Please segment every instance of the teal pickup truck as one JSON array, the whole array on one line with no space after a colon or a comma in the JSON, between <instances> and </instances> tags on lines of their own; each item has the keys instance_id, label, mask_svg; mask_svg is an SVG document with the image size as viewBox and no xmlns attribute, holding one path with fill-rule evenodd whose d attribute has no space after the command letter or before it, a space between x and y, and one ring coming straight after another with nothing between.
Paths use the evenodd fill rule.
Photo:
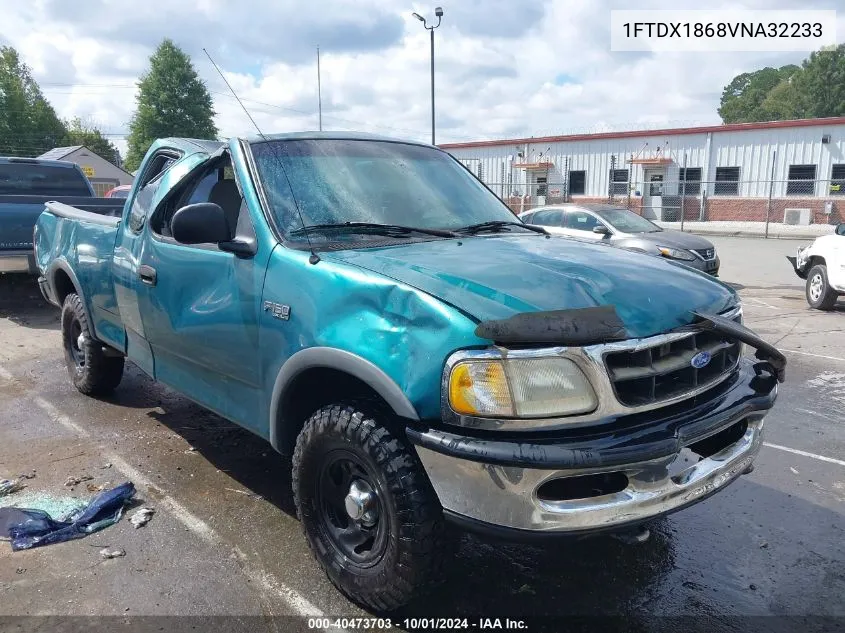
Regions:
<instances>
[{"instance_id":1,"label":"teal pickup truck","mask_svg":"<svg viewBox=\"0 0 845 633\"><path fill-rule=\"evenodd\" d=\"M43 295L60 308L64 353L72 382L84 394L101 395L118 387L126 358L161 383L267 439L278 452L292 456L294 498L308 544L332 582L350 598L379 612L402 606L439 575L447 523L514 539L631 530L715 493L750 469L762 442L763 418L773 405L785 371L785 357L742 325L741 303L732 288L693 269L660 258L558 236L524 224L458 161L434 146L354 134L302 133L218 142L182 139L157 140L145 157L120 219L89 213L61 203L48 203L35 230L35 251ZM743 355L743 345L756 349L756 359Z\"/></svg>"}]
</instances>

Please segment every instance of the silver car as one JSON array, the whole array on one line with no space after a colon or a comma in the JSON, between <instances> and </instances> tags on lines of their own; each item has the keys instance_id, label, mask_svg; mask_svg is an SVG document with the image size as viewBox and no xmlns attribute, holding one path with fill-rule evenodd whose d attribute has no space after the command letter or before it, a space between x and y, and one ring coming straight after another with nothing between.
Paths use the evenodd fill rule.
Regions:
<instances>
[{"instance_id":1,"label":"silver car","mask_svg":"<svg viewBox=\"0 0 845 633\"><path fill-rule=\"evenodd\" d=\"M649 220L625 208L602 204L584 203L539 207L518 215L525 223L541 226L552 234L590 239L675 260L717 277L720 264L714 245L703 237L681 232L663 229Z\"/></svg>"}]
</instances>

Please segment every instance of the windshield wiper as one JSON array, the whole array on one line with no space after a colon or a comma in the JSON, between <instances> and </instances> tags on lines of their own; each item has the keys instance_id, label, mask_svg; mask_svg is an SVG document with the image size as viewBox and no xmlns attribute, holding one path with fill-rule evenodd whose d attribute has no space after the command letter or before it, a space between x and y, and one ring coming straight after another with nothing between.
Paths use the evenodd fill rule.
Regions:
<instances>
[{"instance_id":1,"label":"windshield wiper","mask_svg":"<svg viewBox=\"0 0 845 633\"><path fill-rule=\"evenodd\" d=\"M346 222L344 223L334 223L311 225L293 230L289 234L305 234L312 231L317 232L366 233L396 237L403 237L413 233L417 233L447 238L458 237L456 233L445 230L414 227L392 224L386 224L366 222Z\"/></svg>"},{"instance_id":2,"label":"windshield wiper","mask_svg":"<svg viewBox=\"0 0 845 633\"><path fill-rule=\"evenodd\" d=\"M531 225L519 222L511 221L504 221L499 220L495 221L491 221L470 225L456 230L462 233L471 234L475 234L487 231L496 232L505 229L510 226L514 226L542 234L549 234L546 230L539 226Z\"/></svg>"}]
</instances>

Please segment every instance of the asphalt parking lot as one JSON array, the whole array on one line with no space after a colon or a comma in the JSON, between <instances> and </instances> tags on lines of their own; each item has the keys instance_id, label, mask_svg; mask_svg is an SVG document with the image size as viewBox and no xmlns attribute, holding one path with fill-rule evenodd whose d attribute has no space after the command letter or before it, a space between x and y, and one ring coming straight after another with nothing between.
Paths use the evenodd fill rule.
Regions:
<instances>
[{"instance_id":1,"label":"asphalt parking lot","mask_svg":"<svg viewBox=\"0 0 845 633\"><path fill-rule=\"evenodd\" d=\"M32 280L0 278L0 477L36 471L21 498L92 497L85 486L133 481L140 502L157 510L149 524L136 530L127 520L81 540L15 553L0 542L0 615L161 615L280 616L268 624L278 630L309 630L301 616L356 617L367 616L333 589L310 556L291 502L289 464L264 442L151 381L132 367L114 397L100 401L77 394L67 378L60 346L58 310L43 303ZM759 622L771 630L788 621L806 632L845 626L845 301L829 314L809 310L801 282L784 258L805 241L713 238L722 258L722 279L735 286L743 297L747 324L788 354L788 378L766 423L766 444L752 472L715 497L657 522L647 543L628 545L606 536L542 546L505 544L464 535L439 589L392 620L408 617L533 618L531 631L560 631L570 616L620 616L629 630L647 629L655 616L688 618L687 622L716 617L708 630L745 630ZM125 549L126 556L103 561L98 552L104 546ZM69 476L93 477L71 489L63 484Z\"/></svg>"}]
</instances>

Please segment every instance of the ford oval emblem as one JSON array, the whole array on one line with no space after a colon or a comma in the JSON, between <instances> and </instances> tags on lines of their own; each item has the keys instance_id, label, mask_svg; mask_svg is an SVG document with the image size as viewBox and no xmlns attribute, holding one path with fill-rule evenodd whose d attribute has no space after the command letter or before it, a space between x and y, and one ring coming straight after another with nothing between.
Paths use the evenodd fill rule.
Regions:
<instances>
[{"instance_id":1,"label":"ford oval emblem","mask_svg":"<svg viewBox=\"0 0 845 633\"><path fill-rule=\"evenodd\" d=\"M705 367L711 362L712 356L710 352L706 351L701 351L692 357L690 362L691 366L697 369L701 369Z\"/></svg>"}]
</instances>

